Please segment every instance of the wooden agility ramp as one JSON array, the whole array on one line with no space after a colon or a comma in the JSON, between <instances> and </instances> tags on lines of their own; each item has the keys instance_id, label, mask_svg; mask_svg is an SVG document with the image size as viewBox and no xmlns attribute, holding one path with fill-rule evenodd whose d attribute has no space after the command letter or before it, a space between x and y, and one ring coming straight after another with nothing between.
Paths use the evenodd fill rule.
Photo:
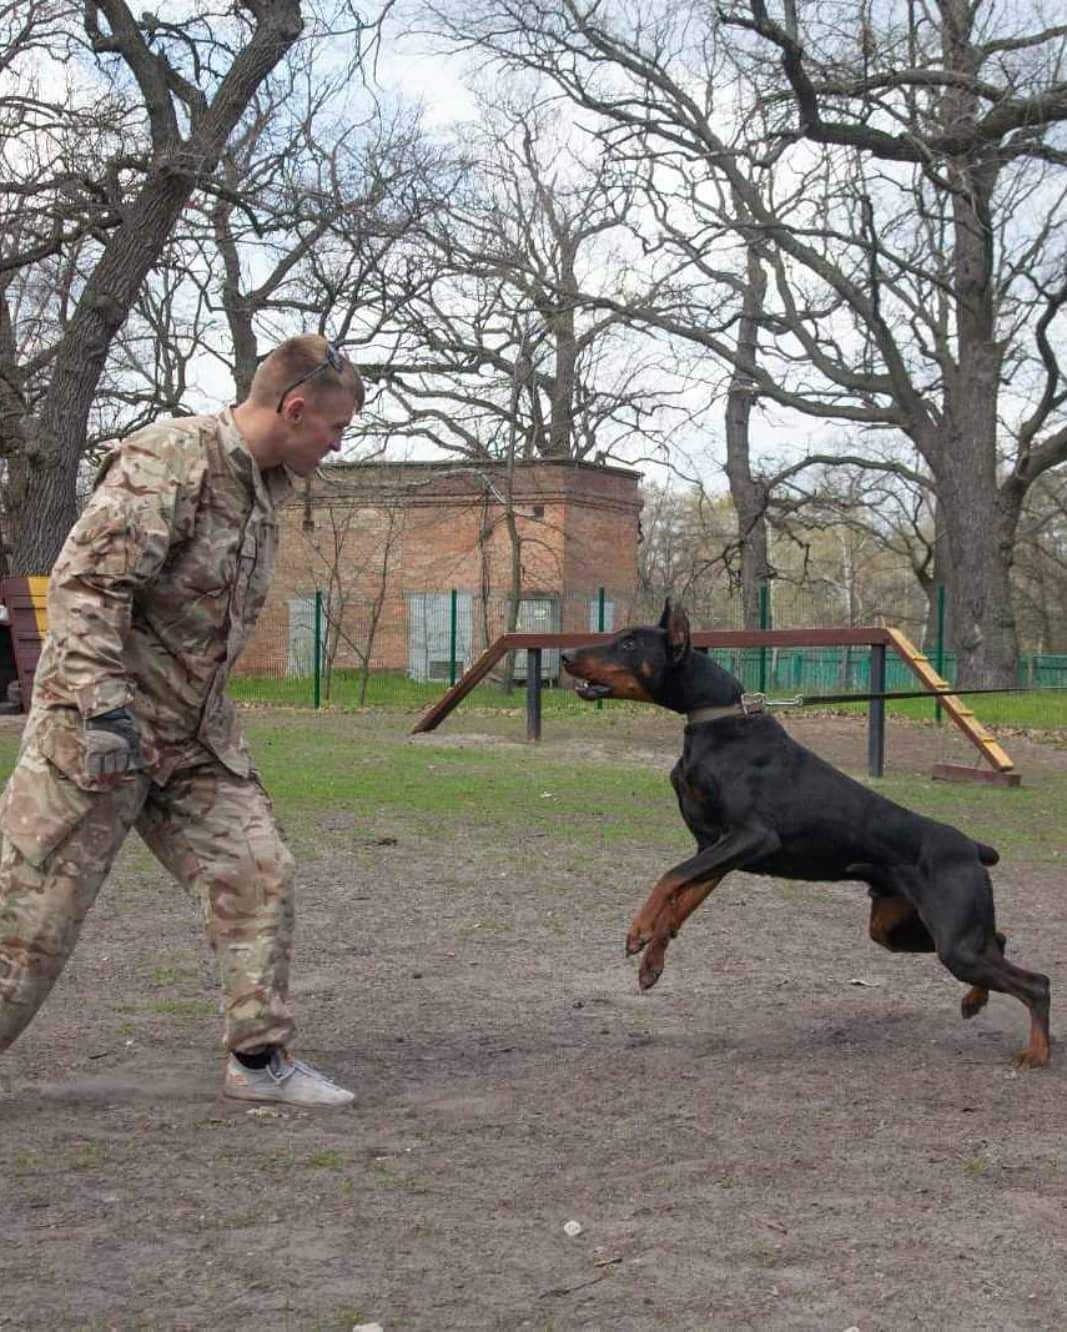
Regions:
<instances>
[{"instance_id":1,"label":"wooden agility ramp","mask_svg":"<svg viewBox=\"0 0 1067 1332\"><path fill-rule=\"evenodd\" d=\"M990 768L979 768L956 764L934 763L931 774L934 779L957 781L979 781L1008 786L1018 786L1021 782L1021 775L1010 758L991 733L980 723L972 710L956 695L948 693L939 695L937 701L955 724L976 747ZM899 629L887 628L888 641L903 661L926 687L933 691L950 690L952 685L938 674L929 661Z\"/></svg>"},{"instance_id":2,"label":"wooden agility ramp","mask_svg":"<svg viewBox=\"0 0 1067 1332\"><path fill-rule=\"evenodd\" d=\"M882 656L884 689L884 653L892 648L927 690L950 691L951 685L938 674L928 660L899 629L872 626L835 629L745 630L696 630L691 634L693 647L722 649L832 647L851 645L868 648ZM602 632L514 633L503 635L490 645L463 675L415 724L412 734L433 731L508 651L558 649L609 641L615 634ZM941 692L936 700L974 747L988 767L935 762L930 775L938 780L983 782L1004 786L1019 786L1022 778L1009 756L957 695ZM870 743L868 747L870 776L883 775L885 702L873 699L869 704ZM527 672L527 739L540 739L540 671Z\"/></svg>"}]
</instances>

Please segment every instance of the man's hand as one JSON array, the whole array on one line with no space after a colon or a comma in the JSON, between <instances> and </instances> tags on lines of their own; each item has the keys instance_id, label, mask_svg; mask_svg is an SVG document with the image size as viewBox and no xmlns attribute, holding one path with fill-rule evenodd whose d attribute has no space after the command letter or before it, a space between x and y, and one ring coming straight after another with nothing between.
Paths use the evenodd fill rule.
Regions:
<instances>
[{"instance_id":1,"label":"man's hand","mask_svg":"<svg viewBox=\"0 0 1067 1332\"><path fill-rule=\"evenodd\" d=\"M88 719L85 724L86 756L87 775L92 779L144 770L144 762L138 726L129 710L121 707Z\"/></svg>"}]
</instances>

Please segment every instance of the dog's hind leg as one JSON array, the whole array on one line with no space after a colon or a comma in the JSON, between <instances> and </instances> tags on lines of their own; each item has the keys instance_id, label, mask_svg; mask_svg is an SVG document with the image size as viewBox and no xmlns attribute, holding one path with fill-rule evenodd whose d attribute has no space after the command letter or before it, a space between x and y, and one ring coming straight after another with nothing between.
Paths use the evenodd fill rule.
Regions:
<instances>
[{"instance_id":1,"label":"dog's hind leg","mask_svg":"<svg viewBox=\"0 0 1067 1332\"><path fill-rule=\"evenodd\" d=\"M961 1015L965 1020L975 1017L987 1003L989 998L989 990L980 986L972 986L961 1001ZM1005 952L1006 944L1005 936L998 932L994 936L1002 956Z\"/></svg>"},{"instance_id":2,"label":"dog's hind leg","mask_svg":"<svg viewBox=\"0 0 1067 1332\"><path fill-rule=\"evenodd\" d=\"M1009 962L1005 958L998 939L992 938L979 950L974 950L957 941L939 949L939 956L946 967L959 979L973 986L964 1000L964 1004L978 1005L973 1009L976 1013L984 1001L983 994L991 990L1012 995L1026 1005L1030 1014L1030 1034L1028 1046L1015 1056L1015 1062L1022 1067L1040 1067L1048 1064L1050 1047L1049 1024L1049 979L1044 975L1027 971Z\"/></svg>"},{"instance_id":3,"label":"dog's hind leg","mask_svg":"<svg viewBox=\"0 0 1067 1332\"><path fill-rule=\"evenodd\" d=\"M669 870L657 883L632 921L626 942L627 956L641 951L657 934L657 922L665 907L671 906L685 889L719 881L726 873L778 850L781 845L776 833L766 828L745 826L732 829L692 857ZM689 914L708 894L704 893L685 914Z\"/></svg>"},{"instance_id":4,"label":"dog's hind leg","mask_svg":"<svg viewBox=\"0 0 1067 1332\"><path fill-rule=\"evenodd\" d=\"M675 937L684 922L711 893L724 876L719 875L703 884L693 884L679 891L674 898L664 905L654 925L654 934L643 956L639 973L639 985L642 990L650 989L658 980L664 968L666 950L671 939Z\"/></svg>"},{"instance_id":5,"label":"dog's hind leg","mask_svg":"<svg viewBox=\"0 0 1067 1332\"><path fill-rule=\"evenodd\" d=\"M1028 1046L1016 1056L1015 1063L1025 1067L1041 1067L1049 1062L1049 981L1046 975L1025 970L1006 960L1003 937L996 930L992 885L987 871L973 860L950 856L931 856L910 891L936 942L939 959L951 973L970 987L963 999L961 1011L965 1017L973 1016L984 1005L989 990L1013 996L1026 1006L1031 1019Z\"/></svg>"}]
</instances>

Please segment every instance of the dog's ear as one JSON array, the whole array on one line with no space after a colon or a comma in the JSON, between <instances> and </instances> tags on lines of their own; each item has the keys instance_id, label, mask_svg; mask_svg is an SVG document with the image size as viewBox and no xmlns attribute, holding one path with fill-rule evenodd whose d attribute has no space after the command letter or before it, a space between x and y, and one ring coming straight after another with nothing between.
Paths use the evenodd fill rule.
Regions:
<instances>
[{"instance_id":1,"label":"dog's ear","mask_svg":"<svg viewBox=\"0 0 1067 1332\"><path fill-rule=\"evenodd\" d=\"M678 665L685 659L690 650L690 624L686 613L681 607L671 609L668 601L668 608L665 612L667 641L668 650L672 664Z\"/></svg>"},{"instance_id":2,"label":"dog's ear","mask_svg":"<svg viewBox=\"0 0 1067 1332\"><path fill-rule=\"evenodd\" d=\"M665 630L668 630L671 613L671 601L669 596L665 601L664 607L658 627Z\"/></svg>"}]
</instances>

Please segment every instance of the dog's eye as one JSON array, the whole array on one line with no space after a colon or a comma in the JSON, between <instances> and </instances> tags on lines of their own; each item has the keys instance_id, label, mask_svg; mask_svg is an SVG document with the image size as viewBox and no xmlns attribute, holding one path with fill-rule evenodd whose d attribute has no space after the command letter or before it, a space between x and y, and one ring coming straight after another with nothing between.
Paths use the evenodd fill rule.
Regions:
<instances>
[{"instance_id":1,"label":"dog's eye","mask_svg":"<svg viewBox=\"0 0 1067 1332\"><path fill-rule=\"evenodd\" d=\"M633 652L635 649L635 642L632 638L628 638L621 643L620 650L627 652Z\"/></svg>"}]
</instances>

